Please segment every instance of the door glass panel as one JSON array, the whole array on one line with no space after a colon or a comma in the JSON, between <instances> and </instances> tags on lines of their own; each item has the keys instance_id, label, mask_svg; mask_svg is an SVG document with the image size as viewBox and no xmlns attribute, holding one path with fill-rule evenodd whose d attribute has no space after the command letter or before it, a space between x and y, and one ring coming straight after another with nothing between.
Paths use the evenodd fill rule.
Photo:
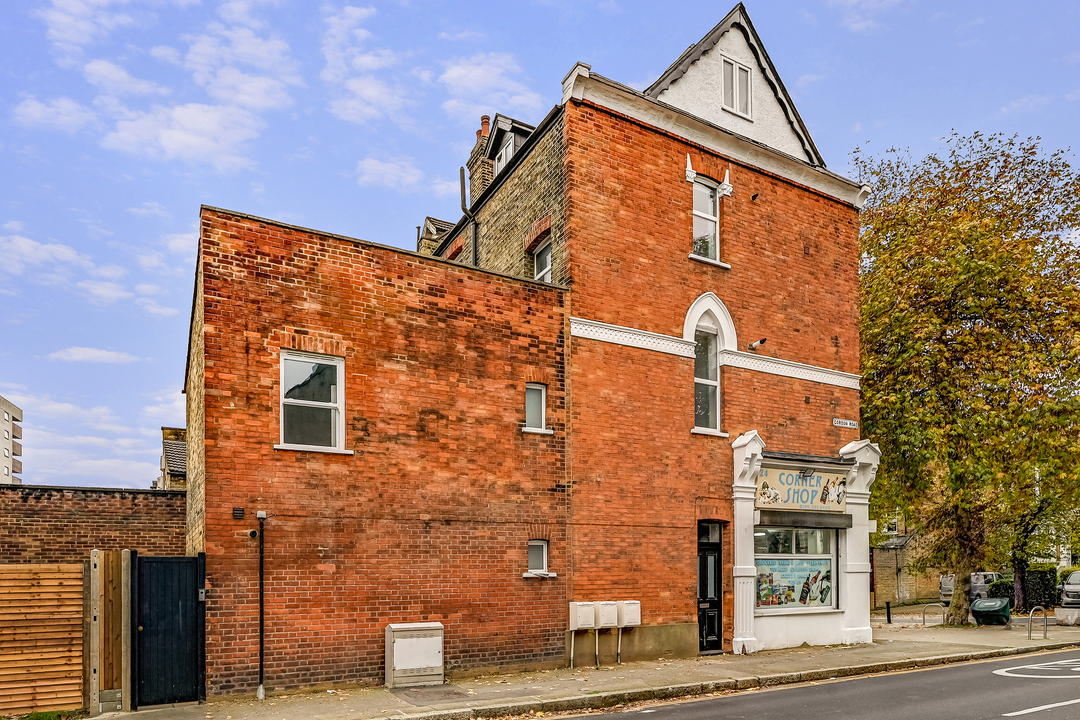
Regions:
<instances>
[{"instance_id":1,"label":"door glass panel","mask_svg":"<svg viewBox=\"0 0 1080 720\"><path fill-rule=\"evenodd\" d=\"M716 598L716 555L710 552L707 556L707 593L706 597L711 600Z\"/></svg>"}]
</instances>

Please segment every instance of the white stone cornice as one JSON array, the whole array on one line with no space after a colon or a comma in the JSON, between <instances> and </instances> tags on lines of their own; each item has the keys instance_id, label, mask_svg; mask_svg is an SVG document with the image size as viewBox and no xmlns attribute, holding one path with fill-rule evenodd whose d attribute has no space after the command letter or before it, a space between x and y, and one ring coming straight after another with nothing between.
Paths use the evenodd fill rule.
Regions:
<instances>
[{"instance_id":1,"label":"white stone cornice","mask_svg":"<svg viewBox=\"0 0 1080 720\"><path fill-rule=\"evenodd\" d=\"M861 376L854 374L805 364L779 358L775 358L737 350L723 350L718 353L720 365L734 367L852 389L859 389Z\"/></svg>"},{"instance_id":2,"label":"white stone cornice","mask_svg":"<svg viewBox=\"0 0 1080 720\"><path fill-rule=\"evenodd\" d=\"M676 337L575 317L571 317L571 336L607 342L694 359L696 343L684 336L693 336L696 319L688 315L683 338ZM859 390L861 376L839 371L732 349L723 349L718 352L718 364L819 383ZM738 341L734 338L734 327L724 309L719 318L723 323L721 334L722 344L729 348ZM710 292L701 297L713 296Z\"/></svg>"},{"instance_id":3,"label":"white stone cornice","mask_svg":"<svg viewBox=\"0 0 1080 720\"><path fill-rule=\"evenodd\" d=\"M571 336L579 337L665 353L687 358L695 358L695 343L679 338L585 319L571 317Z\"/></svg>"}]
</instances>

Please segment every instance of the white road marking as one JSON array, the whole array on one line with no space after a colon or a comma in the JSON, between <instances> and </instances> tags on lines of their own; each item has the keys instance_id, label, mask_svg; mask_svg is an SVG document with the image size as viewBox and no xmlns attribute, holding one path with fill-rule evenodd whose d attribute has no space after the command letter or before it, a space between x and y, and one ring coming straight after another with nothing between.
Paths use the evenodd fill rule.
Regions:
<instances>
[{"instance_id":1,"label":"white road marking","mask_svg":"<svg viewBox=\"0 0 1080 720\"><path fill-rule=\"evenodd\" d=\"M1080 659L1071 659L1062 661L1019 666L992 671L996 675L1008 677L1046 679L1074 679L1078 677L1074 673L1080 671ZM1030 671L1026 673L1018 672L1024 670ZM1044 674L1058 672L1063 674ZM1036 674L1040 670L1043 674Z\"/></svg>"},{"instance_id":2,"label":"white road marking","mask_svg":"<svg viewBox=\"0 0 1080 720\"><path fill-rule=\"evenodd\" d=\"M1080 704L1080 699L1074 700L1040 706L1019 711L1003 714L1002 717L1013 717L1070 705Z\"/></svg>"}]
</instances>

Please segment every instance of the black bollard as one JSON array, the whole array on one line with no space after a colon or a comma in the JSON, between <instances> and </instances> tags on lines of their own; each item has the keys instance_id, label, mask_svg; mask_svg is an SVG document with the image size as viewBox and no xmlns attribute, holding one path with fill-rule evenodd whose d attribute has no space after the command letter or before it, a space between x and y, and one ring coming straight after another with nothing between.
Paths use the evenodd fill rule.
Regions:
<instances>
[{"instance_id":1,"label":"black bollard","mask_svg":"<svg viewBox=\"0 0 1080 720\"><path fill-rule=\"evenodd\" d=\"M891 619L891 602L886 601L886 605L887 623L891 624L892 620Z\"/></svg>"}]
</instances>

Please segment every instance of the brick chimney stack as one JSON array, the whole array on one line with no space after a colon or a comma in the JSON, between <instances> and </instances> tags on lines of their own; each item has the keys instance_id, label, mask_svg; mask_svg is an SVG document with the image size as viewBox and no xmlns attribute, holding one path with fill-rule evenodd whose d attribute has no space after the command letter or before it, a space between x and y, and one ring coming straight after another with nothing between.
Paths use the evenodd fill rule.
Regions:
<instances>
[{"instance_id":1,"label":"brick chimney stack","mask_svg":"<svg viewBox=\"0 0 1080 720\"><path fill-rule=\"evenodd\" d=\"M481 120L481 127L477 131L477 139L476 144L471 152L467 163L470 185L469 201L470 205L481 195L491 183L493 176L493 164L491 160L487 159L484 155L489 140L490 126L490 119L489 115L482 115Z\"/></svg>"}]
</instances>

